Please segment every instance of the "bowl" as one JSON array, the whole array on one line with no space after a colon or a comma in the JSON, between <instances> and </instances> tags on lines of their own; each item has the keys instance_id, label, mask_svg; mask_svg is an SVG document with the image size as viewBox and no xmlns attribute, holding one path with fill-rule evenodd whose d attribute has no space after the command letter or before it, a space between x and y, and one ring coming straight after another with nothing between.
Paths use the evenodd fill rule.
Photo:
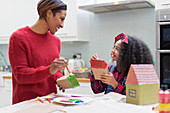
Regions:
<instances>
[{"instance_id":1,"label":"bowl","mask_svg":"<svg viewBox=\"0 0 170 113\"><path fill-rule=\"evenodd\" d=\"M76 74L74 75L78 78L89 78L90 71L75 71L77 72L73 72L71 73Z\"/></svg>"}]
</instances>

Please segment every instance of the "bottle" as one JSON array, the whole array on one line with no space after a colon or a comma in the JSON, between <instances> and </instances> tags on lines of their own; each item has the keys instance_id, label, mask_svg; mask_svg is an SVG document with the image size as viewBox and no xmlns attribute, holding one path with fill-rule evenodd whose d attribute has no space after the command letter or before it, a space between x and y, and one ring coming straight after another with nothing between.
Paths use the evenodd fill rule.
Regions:
<instances>
[{"instance_id":1,"label":"bottle","mask_svg":"<svg viewBox=\"0 0 170 113\"><path fill-rule=\"evenodd\" d=\"M170 113L170 100L169 95L170 97L170 92L166 89L168 89L168 86L166 85L161 85L161 90L159 92L159 113Z\"/></svg>"}]
</instances>

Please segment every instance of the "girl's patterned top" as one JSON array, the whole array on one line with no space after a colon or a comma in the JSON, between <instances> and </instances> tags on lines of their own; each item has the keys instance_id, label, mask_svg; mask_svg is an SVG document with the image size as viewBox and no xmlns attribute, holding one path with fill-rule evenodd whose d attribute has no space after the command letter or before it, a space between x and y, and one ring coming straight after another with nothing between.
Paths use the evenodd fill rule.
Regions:
<instances>
[{"instance_id":1,"label":"girl's patterned top","mask_svg":"<svg viewBox=\"0 0 170 113\"><path fill-rule=\"evenodd\" d=\"M97 80L96 81L92 72L89 77L90 78L91 86L92 89L95 94L105 92L105 94L109 93L110 92L115 92L125 95L126 93L126 89L125 84L126 80L126 76L124 76L119 72L118 71L116 66L111 65L111 66L108 67L109 70L113 75L115 79L118 83L118 86L115 88L114 88L110 85L103 83L101 82L103 81Z\"/></svg>"}]
</instances>

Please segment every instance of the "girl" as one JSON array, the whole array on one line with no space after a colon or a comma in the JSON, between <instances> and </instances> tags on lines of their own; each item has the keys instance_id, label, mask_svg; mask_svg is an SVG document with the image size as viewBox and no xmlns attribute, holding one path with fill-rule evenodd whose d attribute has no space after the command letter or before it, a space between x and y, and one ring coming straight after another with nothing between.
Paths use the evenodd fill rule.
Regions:
<instances>
[{"instance_id":1,"label":"girl","mask_svg":"<svg viewBox=\"0 0 170 113\"><path fill-rule=\"evenodd\" d=\"M151 54L146 44L140 40L134 37L128 36L122 33L115 37L115 39L114 46L111 53L112 61L116 61L118 65L114 66L112 65L108 67L108 68L110 72L109 74L102 74L101 79L102 80L95 80L93 73L90 74L91 87L93 91L95 94L98 93L105 92L105 94L109 93L110 92L116 92L124 95L126 94L126 90L125 85L127 75L131 64L153 64L153 62ZM97 59L97 57L98 56L94 55L90 58L93 59Z\"/></svg>"}]
</instances>

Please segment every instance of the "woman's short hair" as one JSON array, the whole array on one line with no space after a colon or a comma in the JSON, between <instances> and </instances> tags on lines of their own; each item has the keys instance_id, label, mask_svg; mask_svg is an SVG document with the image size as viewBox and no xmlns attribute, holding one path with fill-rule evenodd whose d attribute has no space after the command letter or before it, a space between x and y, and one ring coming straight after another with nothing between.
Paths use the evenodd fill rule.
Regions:
<instances>
[{"instance_id":1,"label":"woman's short hair","mask_svg":"<svg viewBox=\"0 0 170 113\"><path fill-rule=\"evenodd\" d=\"M119 72L121 72L122 75L127 76L129 69L131 64L153 64L153 61L152 56L149 49L145 43L137 38L136 37L128 36L128 41L129 43L127 44L123 42L122 42L119 56L117 64L117 68Z\"/></svg>"},{"instance_id":2,"label":"woman's short hair","mask_svg":"<svg viewBox=\"0 0 170 113\"><path fill-rule=\"evenodd\" d=\"M47 11L50 10L51 10L54 16L55 16L56 13L62 10L67 10L67 5L65 4L60 0L41 0L38 2L37 9L39 16L40 19L44 18L46 21Z\"/></svg>"}]
</instances>

